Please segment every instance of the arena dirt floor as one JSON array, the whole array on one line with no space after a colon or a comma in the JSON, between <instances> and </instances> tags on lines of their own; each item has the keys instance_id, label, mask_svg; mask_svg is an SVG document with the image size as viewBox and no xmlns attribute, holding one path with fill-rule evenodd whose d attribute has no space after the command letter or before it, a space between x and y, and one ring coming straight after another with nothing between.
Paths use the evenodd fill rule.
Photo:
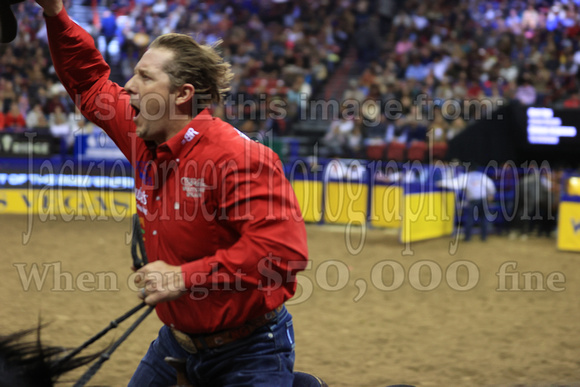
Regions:
<instances>
[{"instance_id":1,"label":"arena dirt floor","mask_svg":"<svg viewBox=\"0 0 580 387\"><path fill-rule=\"evenodd\" d=\"M580 254L557 251L555 239L510 240L505 237L493 236L485 244L480 241L460 242L455 252L450 237L421 242L406 247L398 243L396 233L369 228L361 242L361 229L347 233L344 227L308 225L311 266L300 278L301 290L288 308L294 316L297 345L296 369L318 374L332 387L384 386L401 383L422 386L580 386L580 337L579 333ZM42 221L19 216L1 215L0 222L2 279L0 283L1 314L0 327L3 333L36 326L39 320L49 324L42 332L42 339L48 343L76 347L140 301L126 284L130 272L129 221ZM152 314L127 340L91 381L92 386L124 386L160 327L158 318ZM26 284L30 270L37 270L41 276L46 268L45 282ZM133 319L126 322L95 349L102 348L127 327ZM75 282L66 284L66 271ZM498 276L502 268L513 275ZM74 381L77 373L66 378Z\"/></svg>"}]
</instances>

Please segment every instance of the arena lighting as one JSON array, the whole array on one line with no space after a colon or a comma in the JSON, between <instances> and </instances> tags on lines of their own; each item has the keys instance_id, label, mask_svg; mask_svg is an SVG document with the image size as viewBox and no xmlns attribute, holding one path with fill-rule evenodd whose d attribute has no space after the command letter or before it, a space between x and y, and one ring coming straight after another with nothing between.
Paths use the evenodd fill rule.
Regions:
<instances>
[{"instance_id":1,"label":"arena lighting","mask_svg":"<svg viewBox=\"0 0 580 387\"><path fill-rule=\"evenodd\" d=\"M0 173L0 186L11 187L30 185L36 187L65 187L88 188L105 188L125 190L132 190L134 187L134 178L130 177L116 176L111 177L107 176L68 175L62 174L50 174L42 175L38 174L16 173Z\"/></svg>"},{"instance_id":2,"label":"arena lighting","mask_svg":"<svg viewBox=\"0 0 580 387\"><path fill-rule=\"evenodd\" d=\"M573 126L562 126L562 119L558 117L554 117L554 111L550 108L539 108L531 107L527 109L528 124L527 127L528 142L531 144L556 145L560 143L560 137L575 137L577 134L577 128Z\"/></svg>"}]
</instances>

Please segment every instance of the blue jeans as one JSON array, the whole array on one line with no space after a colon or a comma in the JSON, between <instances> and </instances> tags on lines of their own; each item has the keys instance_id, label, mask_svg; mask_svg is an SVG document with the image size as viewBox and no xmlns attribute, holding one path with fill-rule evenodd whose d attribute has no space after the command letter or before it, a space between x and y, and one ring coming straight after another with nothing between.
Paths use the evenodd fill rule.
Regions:
<instances>
[{"instance_id":1,"label":"blue jeans","mask_svg":"<svg viewBox=\"0 0 580 387\"><path fill-rule=\"evenodd\" d=\"M482 241L486 241L487 237L489 222L486 216L484 202L481 198L481 200L477 200L469 201L467 209L467 215L465 221L465 241L469 241L471 239L472 231L473 227L476 222L475 215L475 211L477 211L477 216L480 227L481 234L480 235Z\"/></svg>"},{"instance_id":2,"label":"blue jeans","mask_svg":"<svg viewBox=\"0 0 580 387\"><path fill-rule=\"evenodd\" d=\"M215 386L270 386L291 387L293 382L294 348L294 334L291 316L284 307L276 318L266 325L256 330L249 336L217 348L201 350L194 354L185 351L176 341L169 327L164 326L160 329L158 337L152 342L148 351L139 365L128 386L133 387L167 387L175 384L177 379L176 371L163 360L168 356L187 360L187 376L196 387Z\"/></svg>"}]
</instances>

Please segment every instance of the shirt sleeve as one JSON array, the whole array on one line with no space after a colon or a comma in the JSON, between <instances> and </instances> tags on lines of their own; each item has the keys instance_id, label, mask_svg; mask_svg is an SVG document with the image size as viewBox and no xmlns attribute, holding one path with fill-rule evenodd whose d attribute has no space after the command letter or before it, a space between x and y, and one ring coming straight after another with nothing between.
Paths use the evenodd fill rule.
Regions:
<instances>
[{"instance_id":1,"label":"shirt sleeve","mask_svg":"<svg viewBox=\"0 0 580 387\"><path fill-rule=\"evenodd\" d=\"M238 170L234 161L223 169L222 187L218 189L220 207L217 216L240 235L238 241L229 248L218 250L214 255L182 265L185 283L188 288L197 287L215 287L226 282L242 284L244 288L263 290L268 296L266 301L272 307L277 306L291 297L296 289L296 273L305 269L308 255L306 231L303 219L294 193L282 170L280 159L273 163L264 163L256 161L246 168Z\"/></svg>"},{"instance_id":2,"label":"shirt sleeve","mask_svg":"<svg viewBox=\"0 0 580 387\"><path fill-rule=\"evenodd\" d=\"M138 146L145 147L144 142L135 138L134 111L129 102L129 95L121 86L109 80L110 69L100 53L96 48L92 37L81 27L71 20L64 8L58 15L51 17L45 17L51 54L57 75L75 104L80 108L84 116L107 133L117 145L129 161L133 162L132 149L137 150Z\"/></svg>"}]
</instances>

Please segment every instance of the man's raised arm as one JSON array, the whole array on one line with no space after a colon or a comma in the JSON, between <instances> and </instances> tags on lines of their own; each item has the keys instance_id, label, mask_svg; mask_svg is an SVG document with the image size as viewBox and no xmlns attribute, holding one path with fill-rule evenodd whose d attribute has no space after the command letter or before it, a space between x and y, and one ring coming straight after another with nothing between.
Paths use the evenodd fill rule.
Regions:
<instances>
[{"instance_id":1,"label":"man's raised arm","mask_svg":"<svg viewBox=\"0 0 580 387\"><path fill-rule=\"evenodd\" d=\"M109 80L110 69L100 53L96 48L93 39L85 30L70 19L63 5L62 0L37 0L38 4L43 8L45 17L51 55L57 75L76 105L80 108L85 117L107 132L130 161L131 159L131 140L133 136L128 135L135 130L132 120L134 114L129 103L129 97L122 87Z\"/></svg>"}]
</instances>

